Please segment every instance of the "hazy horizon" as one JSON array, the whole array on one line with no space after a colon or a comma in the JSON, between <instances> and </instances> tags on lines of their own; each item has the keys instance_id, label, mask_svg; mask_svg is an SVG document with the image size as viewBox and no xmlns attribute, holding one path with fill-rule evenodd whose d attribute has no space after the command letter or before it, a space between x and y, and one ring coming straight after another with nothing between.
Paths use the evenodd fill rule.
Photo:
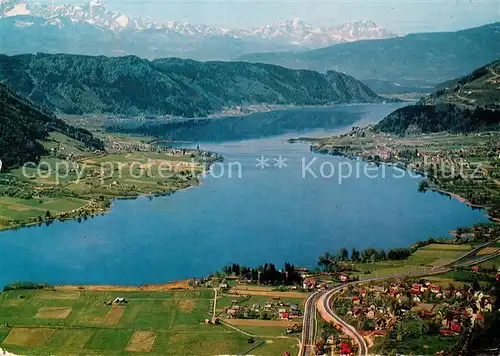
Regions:
<instances>
[{"instance_id":1,"label":"hazy horizon","mask_svg":"<svg viewBox=\"0 0 500 356\"><path fill-rule=\"evenodd\" d=\"M422 0L406 1L348 1L344 0L326 1L321 0L293 1L271 1L267 0L251 1L228 0L224 1L210 0L184 1L157 0L153 1L121 0L103 0L108 9L121 12L132 17L148 17L159 22L176 21L233 28L242 28L257 27L276 22L298 18L314 26L321 27L331 27L358 20L370 20L398 34L417 32L452 31L500 21L500 1L491 0L473 1ZM54 0L54 4L89 2L78 0ZM30 0L26 2L52 3L51 0L36 1Z\"/></svg>"}]
</instances>

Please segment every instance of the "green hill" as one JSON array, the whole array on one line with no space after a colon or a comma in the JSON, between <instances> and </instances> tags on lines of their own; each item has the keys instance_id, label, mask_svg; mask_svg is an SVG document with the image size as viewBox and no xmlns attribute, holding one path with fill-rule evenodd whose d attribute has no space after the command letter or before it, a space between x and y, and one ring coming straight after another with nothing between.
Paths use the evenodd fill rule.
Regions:
<instances>
[{"instance_id":1,"label":"green hill","mask_svg":"<svg viewBox=\"0 0 500 356\"><path fill-rule=\"evenodd\" d=\"M377 128L382 131L400 134L447 131L452 132L470 132L500 128L500 61L496 61L488 65L480 68L460 79L447 82L442 85L442 89L422 99L415 105L409 106L396 110L378 124Z\"/></svg>"},{"instance_id":2,"label":"green hill","mask_svg":"<svg viewBox=\"0 0 500 356\"><path fill-rule=\"evenodd\" d=\"M500 59L476 70L470 74L464 77L444 83L440 86L440 90L422 99L422 103L430 105L432 104L447 103L456 105L472 109L479 107L500 110Z\"/></svg>"},{"instance_id":3,"label":"green hill","mask_svg":"<svg viewBox=\"0 0 500 356\"><path fill-rule=\"evenodd\" d=\"M4 85L0 84L0 158L2 161L2 169L15 167L30 161L37 162L41 156L47 153L41 142L48 139L50 133L57 132L81 142L90 148L99 149L103 148L102 142L94 138L88 131L70 126L50 113L38 107L31 102L15 94Z\"/></svg>"},{"instance_id":4,"label":"green hill","mask_svg":"<svg viewBox=\"0 0 500 356\"><path fill-rule=\"evenodd\" d=\"M285 104L308 105L336 103L371 103L384 101L363 84L350 76L334 72L323 74L307 70L298 71L272 65L237 62L201 62L171 58L151 61L132 56L117 57L36 54L38 55L0 56L0 80L17 92L37 103L66 114L103 113L133 115L172 115L188 117L198 117L217 112L225 107L250 104Z\"/></svg>"},{"instance_id":5,"label":"green hill","mask_svg":"<svg viewBox=\"0 0 500 356\"><path fill-rule=\"evenodd\" d=\"M390 39L363 41L341 44L316 50L299 52L264 53L245 55L238 60L275 64L297 69L309 69L323 72L329 70L334 70L355 76L358 80L377 80L394 82L404 86L437 84L456 77L462 76L475 69L500 57L500 22L475 28L454 32L420 33Z\"/></svg>"}]
</instances>

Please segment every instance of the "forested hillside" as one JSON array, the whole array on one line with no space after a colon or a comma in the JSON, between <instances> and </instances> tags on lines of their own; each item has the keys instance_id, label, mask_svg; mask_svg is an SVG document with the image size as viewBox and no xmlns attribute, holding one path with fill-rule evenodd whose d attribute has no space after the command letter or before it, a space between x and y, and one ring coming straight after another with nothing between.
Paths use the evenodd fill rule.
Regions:
<instances>
[{"instance_id":1,"label":"forested hillside","mask_svg":"<svg viewBox=\"0 0 500 356\"><path fill-rule=\"evenodd\" d=\"M360 82L350 76L333 72L322 74L307 70L296 71L273 65L232 62L202 62L178 59L162 59L151 61L132 56L117 57L36 54L38 55L0 56L0 81L35 102L66 114L103 113L133 115L171 115L189 117L198 117L217 112L223 108L249 104L285 104L308 105L336 103L371 103L385 101Z\"/></svg>"},{"instance_id":2,"label":"forested hillside","mask_svg":"<svg viewBox=\"0 0 500 356\"><path fill-rule=\"evenodd\" d=\"M457 105L471 109L478 107L500 110L500 59L487 65L475 70L470 74L461 78L444 83L440 86L440 90L422 99L422 102L429 105L437 103L448 103Z\"/></svg>"},{"instance_id":3,"label":"forested hillside","mask_svg":"<svg viewBox=\"0 0 500 356\"><path fill-rule=\"evenodd\" d=\"M422 99L415 105L404 107L392 113L378 124L377 128L384 132L391 132L399 134L446 131L455 132L471 132L485 130L496 129L500 128L500 61L496 61L488 65L480 68L469 75L459 79L445 83L440 90Z\"/></svg>"},{"instance_id":4,"label":"forested hillside","mask_svg":"<svg viewBox=\"0 0 500 356\"><path fill-rule=\"evenodd\" d=\"M376 126L380 131L401 134L413 134L445 131L452 132L470 132L496 129L500 128L500 111L491 110L478 107L473 110L450 104L425 105L418 104L399 109L389 115Z\"/></svg>"},{"instance_id":5,"label":"forested hillside","mask_svg":"<svg viewBox=\"0 0 500 356\"><path fill-rule=\"evenodd\" d=\"M70 126L50 113L36 106L29 101L22 98L11 91L4 85L0 84L0 158L2 161L2 170L21 165L26 162L31 161L37 162L41 156L47 153L40 141L48 138L50 132L60 132L83 143L91 148L99 149L103 148L102 142L94 137L88 131Z\"/></svg>"}]
</instances>

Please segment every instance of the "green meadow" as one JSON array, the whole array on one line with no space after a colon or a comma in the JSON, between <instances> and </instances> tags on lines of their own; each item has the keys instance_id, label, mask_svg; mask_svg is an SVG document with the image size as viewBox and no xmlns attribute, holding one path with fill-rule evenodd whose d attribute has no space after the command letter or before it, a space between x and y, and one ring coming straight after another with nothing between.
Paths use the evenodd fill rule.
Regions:
<instances>
[{"instance_id":1,"label":"green meadow","mask_svg":"<svg viewBox=\"0 0 500 356\"><path fill-rule=\"evenodd\" d=\"M11 352L27 355L203 355L244 354L250 350L254 355L276 355L284 352L297 353L297 340L276 338L280 334L274 330L265 331L266 338L256 338L254 343L248 343L249 337L243 333L222 325L208 325L203 322L212 316L213 300L213 291L209 289L200 289L164 292L107 292L73 291L54 291L48 290L31 290L11 291L0 294L0 347ZM107 306L106 302L118 297L126 298L127 303Z\"/></svg>"}]
</instances>

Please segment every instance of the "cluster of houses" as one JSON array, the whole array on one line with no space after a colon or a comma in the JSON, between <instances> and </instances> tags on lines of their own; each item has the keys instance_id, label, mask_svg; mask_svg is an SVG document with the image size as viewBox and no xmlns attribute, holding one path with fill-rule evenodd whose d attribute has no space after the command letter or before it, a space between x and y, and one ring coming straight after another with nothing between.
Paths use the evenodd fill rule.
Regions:
<instances>
[{"instance_id":1,"label":"cluster of houses","mask_svg":"<svg viewBox=\"0 0 500 356\"><path fill-rule=\"evenodd\" d=\"M274 320L290 320L298 318L302 316L301 312L298 305L294 303L288 304L282 301L274 299L263 305L256 303L249 305L241 305L239 300L232 300L233 305L225 310L226 318L243 319L259 319L265 316Z\"/></svg>"},{"instance_id":2,"label":"cluster of houses","mask_svg":"<svg viewBox=\"0 0 500 356\"><path fill-rule=\"evenodd\" d=\"M303 281L302 282L302 286L303 290L308 291L319 290L323 290L328 288L328 284L324 282L322 282L316 278L308 277L304 277ZM342 283L346 283L350 281L350 277L349 275L344 273L339 273L341 274L336 274L338 278L338 280ZM334 274L329 274L327 275L331 277Z\"/></svg>"},{"instance_id":3,"label":"cluster of houses","mask_svg":"<svg viewBox=\"0 0 500 356\"><path fill-rule=\"evenodd\" d=\"M338 152L368 160L375 160L383 162L404 162L410 169L417 170L421 170L431 165L436 166L446 167L447 172L453 172L457 174L463 173L463 171L471 169L471 165L468 158L475 157L486 157L490 156L499 157L500 151L487 145L478 145L470 147L451 150L444 149L442 144L425 141L416 144L413 142L407 145L404 141L400 141L384 134L374 136L374 134L354 126L352 132L342 136L336 143L332 143L332 151ZM371 141L376 136L385 140L368 148L365 144L363 149L356 149L357 140L350 139L353 137L364 137L368 133ZM400 157L401 150L414 150L421 147L421 151L416 151L415 155L411 157L406 156ZM476 178L481 178L488 174L487 169L481 168L474 172ZM475 134L479 136L482 134Z\"/></svg>"},{"instance_id":4,"label":"cluster of houses","mask_svg":"<svg viewBox=\"0 0 500 356\"><path fill-rule=\"evenodd\" d=\"M490 296L481 291L473 291L469 289L450 289L444 290L440 285L421 280L415 283L402 283L387 286L376 285L351 291L346 299L350 300L350 306L347 314L354 319L368 319L373 320L370 324L375 331L387 331L396 323L398 316L409 311L415 312L423 320L433 319L441 323L440 334L445 335L458 335L462 333L465 323L483 323L484 313L493 311L493 304ZM387 303L392 299L394 303Z\"/></svg>"},{"instance_id":5,"label":"cluster of houses","mask_svg":"<svg viewBox=\"0 0 500 356\"><path fill-rule=\"evenodd\" d=\"M331 335L327 338L325 343L319 342L317 340L316 347L316 355L327 355L331 354L343 356L350 356L356 354L356 350L352 346L350 337L344 334L336 336Z\"/></svg>"}]
</instances>

